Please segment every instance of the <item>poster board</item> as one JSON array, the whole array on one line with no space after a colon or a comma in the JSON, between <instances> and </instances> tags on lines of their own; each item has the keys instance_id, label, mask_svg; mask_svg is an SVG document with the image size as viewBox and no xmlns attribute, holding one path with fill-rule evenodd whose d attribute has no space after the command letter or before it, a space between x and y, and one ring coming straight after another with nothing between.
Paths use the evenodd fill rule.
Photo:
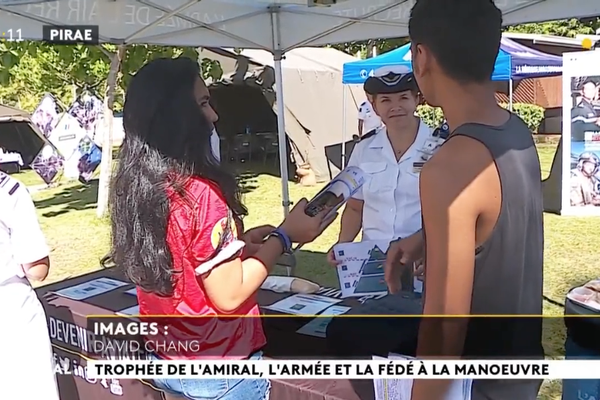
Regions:
<instances>
[{"instance_id":1,"label":"poster board","mask_svg":"<svg viewBox=\"0 0 600 400\"><path fill-rule=\"evenodd\" d=\"M73 102L66 112L61 115L59 121L49 134L48 138L64 157L65 161L65 176L70 179L78 179L83 182L89 182L99 164L101 156L100 148L93 142L96 132L97 123L101 120L103 113L103 104L96 96L85 94Z\"/></svg>"},{"instance_id":2,"label":"poster board","mask_svg":"<svg viewBox=\"0 0 600 400\"><path fill-rule=\"evenodd\" d=\"M561 199L561 215L584 216L600 216L600 50L568 53L563 53L563 129Z\"/></svg>"},{"instance_id":3,"label":"poster board","mask_svg":"<svg viewBox=\"0 0 600 400\"><path fill-rule=\"evenodd\" d=\"M74 154L80 141L85 137L85 131L80 125L76 118L67 112L63 113L58 123L50 133L48 137L49 141L54 145L63 156L65 160L64 171L65 176L70 179L77 179L79 176L79 172L77 167L78 161L78 157L74 157Z\"/></svg>"},{"instance_id":4,"label":"poster board","mask_svg":"<svg viewBox=\"0 0 600 400\"><path fill-rule=\"evenodd\" d=\"M47 92L43 97L31 116L31 121L38 127L45 137L49 137L51 133L58 123L64 111L62 107L54 96Z\"/></svg>"}]
</instances>

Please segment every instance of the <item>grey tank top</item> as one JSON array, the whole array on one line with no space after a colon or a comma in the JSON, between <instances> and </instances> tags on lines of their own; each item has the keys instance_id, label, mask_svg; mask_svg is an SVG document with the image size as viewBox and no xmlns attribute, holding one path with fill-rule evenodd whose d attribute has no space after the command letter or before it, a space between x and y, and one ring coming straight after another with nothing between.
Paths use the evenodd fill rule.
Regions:
<instances>
[{"instance_id":1,"label":"grey tank top","mask_svg":"<svg viewBox=\"0 0 600 400\"><path fill-rule=\"evenodd\" d=\"M477 124L466 124L457 128L451 136L468 136L480 142L488 149L494 160L500 177L502 195L501 210L496 224L490 236L476 251L471 310L471 315L542 315L544 233L543 226L543 200L539 157L530 130L520 118L513 114L503 126L489 126ZM462 358L510 359L543 358L544 352L542 345L542 318L480 318L474 317L469 322ZM535 400L542 381L474 380L471 400L504 400L508 399Z\"/></svg>"},{"instance_id":2,"label":"grey tank top","mask_svg":"<svg viewBox=\"0 0 600 400\"><path fill-rule=\"evenodd\" d=\"M502 194L501 208L498 220L489 238L476 251L471 310L471 315L542 315L544 233L543 226L543 200L539 157L530 130L520 118L511 114L509 120L502 126L489 126L477 124L466 124L457 128L451 136L467 136L480 142L488 149L494 160L500 177ZM486 319L475 318L470 321L463 357L537 358L543 355L541 318L500 318Z\"/></svg>"}]
</instances>

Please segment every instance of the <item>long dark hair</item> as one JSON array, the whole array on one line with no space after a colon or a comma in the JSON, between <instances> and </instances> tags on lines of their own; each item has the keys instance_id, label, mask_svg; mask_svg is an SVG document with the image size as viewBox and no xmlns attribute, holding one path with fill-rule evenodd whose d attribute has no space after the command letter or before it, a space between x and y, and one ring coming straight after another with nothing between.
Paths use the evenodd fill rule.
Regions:
<instances>
[{"instance_id":1,"label":"long dark hair","mask_svg":"<svg viewBox=\"0 0 600 400\"><path fill-rule=\"evenodd\" d=\"M235 176L225 171L215 159L210 146L211 124L206 118L195 97L194 87L200 76L200 70L196 61L184 57L175 59L155 59L143 66L130 82L125 98L123 117L125 137L119 156L119 161L110 196L110 211L112 230L112 243L111 256L117 266L124 269L126 276L143 290L165 296L173 295L174 275L180 272L174 270L172 257L167 241L167 228L169 213L169 190L185 198L186 183L193 176L203 177L215 183L219 188L234 216L241 218L248 213L240 198L240 192Z\"/></svg>"}]
</instances>

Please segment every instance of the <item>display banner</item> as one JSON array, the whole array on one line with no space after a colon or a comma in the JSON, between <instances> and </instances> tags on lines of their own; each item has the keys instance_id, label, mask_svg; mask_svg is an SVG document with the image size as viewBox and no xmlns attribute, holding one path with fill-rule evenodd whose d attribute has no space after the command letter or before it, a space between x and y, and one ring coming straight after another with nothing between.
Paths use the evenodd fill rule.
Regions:
<instances>
[{"instance_id":1,"label":"display banner","mask_svg":"<svg viewBox=\"0 0 600 400\"><path fill-rule=\"evenodd\" d=\"M104 105L100 99L93 95L85 94L75 101L68 111L68 113L76 118L81 126L85 131L87 136L89 136L92 140L96 141L95 134L97 130L97 125L103 118Z\"/></svg>"},{"instance_id":2,"label":"display banner","mask_svg":"<svg viewBox=\"0 0 600 400\"><path fill-rule=\"evenodd\" d=\"M561 211L561 215L593 215L600 216L600 96L599 92L600 84L600 50L563 53L563 129Z\"/></svg>"},{"instance_id":3,"label":"display banner","mask_svg":"<svg viewBox=\"0 0 600 400\"><path fill-rule=\"evenodd\" d=\"M40 151L31 164L31 168L43 179L46 184L50 184L58 179L63 171L64 165L64 158L56 148L52 144L47 144Z\"/></svg>"},{"instance_id":4,"label":"display banner","mask_svg":"<svg viewBox=\"0 0 600 400\"><path fill-rule=\"evenodd\" d=\"M90 156L91 147L88 142L94 138L96 130L96 125L101 118L103 113L103 104L97 97L87 94L85 94L73 102L73 103L63 115L57 125L51 132L48 137L50 141L59 151L65 157L65 176L70 179L78 179L84 182L88 182L97 166L95 161L91 164L86 161ZM82 167L85 163L84 176L81 175ZM94 152L93 159L97 158ZM92 167L91 173L87 171ZM86 158L81 158L86 154Z\"/></svg>"},{"instance_id":5,"label":"display banner","mask_svg":"<svg viewBox=\"0 0 600 400\"><path fill-rule=\"evenodd\" d=\"M77 167L78 159L77 155L75 153L80 141L86 136L86 132L80 125L77 119L68 112L64 113L56 127L52 131L48 137L49 141L55 146L64 157L65 161L65 176L70 179L77 179L79 176L79 172Z\"/></svg>"},{"instance_id":6,"label":"display banner","mask_svg":"<svg viewBox=\"0 0 600 400\"><path fill-rule=\"evenodd\" d=\"M31 121L38 127L45 137L49 137L51 133L58 123L64 111L52 94L46 93L34 111L31 117Z\"/></svg>"},{"instance_id":7,"label":"display banner","mask_svg":"<svg viewBox=\"0 0 600 400\"><path fill-rule=\"evenodd\" d=\"M77 158L78 162L77 165L79 176L79 180L83 183L88 183L92 178L94 173L100 164L102 156L102 151L100 147L95 144L89 136L85 136L80 142L78 147L74 154L73 158Z\"/></svg>"}]
</instances>

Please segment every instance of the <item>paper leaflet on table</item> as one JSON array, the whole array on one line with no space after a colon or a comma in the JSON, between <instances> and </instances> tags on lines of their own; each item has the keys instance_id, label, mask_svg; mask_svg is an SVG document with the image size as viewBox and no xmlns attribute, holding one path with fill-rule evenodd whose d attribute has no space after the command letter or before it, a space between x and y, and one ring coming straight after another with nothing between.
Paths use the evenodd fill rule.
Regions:
<instances>
[{"instance_id":1,"label":"paper leaflet on table","mask_svg":"<svg viewBox=\"0 0 600 400\"><path fill-rule=\"evenodd\" d=\"M55 294L75 300L82 300L105 293L126 285L129 285L129 283L109 278L103 277L73 286L58 290Z\"/></svg>"},{"instance_id":2,"label":"paper leaflet on table","mask_svg":"<svg viewBox=\"0 0 600 400\"><path fill-rule=\"evenodd\" d=\"M343 298L348 297L370 295L384 294L388 292L387 286L384 279L384 265L386 256L386 252L389 246L389 241L365 241L353 243L344 243L336 245L333 248L335 259L340 262L337 268L338 277Z\"/></svg>"},{"instance_id":3,"label":"paper leaflet on table","mask_svg":"<svg viewBox=\"0 0 600 400\"><path fill-rule=\"evenodd\" d=\"M309 215L314 216L325 210L329 210L328 215L334 213L343 205L361 188L365 181L365 176L362 170L357 167L348 167L335 177L316 195L310 200L304 211Z\"/></svg>"},{"instance_id":4,"label":"paper leaflet on table","mask_svg":"<svg viewBox=\"0 0 600 400\"><path fill-rule=\"evenodd\" d=\"M335 305L328 308L316 318L312 320L297 331L297 333L316 337L325 338L326 336L326 329L328 325L331 321L333 316L342 315L349 311L352 307L339 306Z\"/></svg>"},{"instance_id":5,"label":"paper leaflet on table","mask_svg":"<svg viewBox=\"0 0 600 400\"><path fill-rule=\"evenodd\" d=\"M386 255L390 241L361 241L363 242L344 243L335 245L333 249L335 258L341 263L337 266L338 278L342 294L342 298L353 297L360 297L368 295L379 295L388 293L387 285L385 281L384 270ZM414 283L415 292L422 292L422 282L415 278Z\"/></svg>"},{"instance_id":6,"label":"paper leaflet on table","mask_svg":"<svg viewBox=\"0 0 600 400\"><path fill-rule=\"evenodd\" d=\"M140 314L139 309L139 305L134 305L136 306L129 307L125 309L121 310L117 312L118 315L129 316L138 315Z\"/></svg>"},{"instance_id":7,"label":"paper leaflet on table","mask_svg":"<svg viewBox=\"0 0 600 400\"><path fill-rule=\"evenodd\" d=\"M315 315L335 304L340 302L341 300L313 294L296 294L285 298L271 305L265 307L263 308L287 314L304 315Z\"/></svg>"},{"instance_id":8,"label":"paper leaflet on table","mask_svg":"<svg viewBox=\"0 0 600 400\"><path fill-rule=\"evenodd\" d=\"M412 392L413 379L373 379L375 400L411 400ZM454 379L451 384L445 398L441 398L438 400L471 400L472 379ZM413 358L393 353L389 353L387 359L394 360L416 360ZM373 355L372 360L385 360L386 358Z\"/></svg>"}]
</instances>

